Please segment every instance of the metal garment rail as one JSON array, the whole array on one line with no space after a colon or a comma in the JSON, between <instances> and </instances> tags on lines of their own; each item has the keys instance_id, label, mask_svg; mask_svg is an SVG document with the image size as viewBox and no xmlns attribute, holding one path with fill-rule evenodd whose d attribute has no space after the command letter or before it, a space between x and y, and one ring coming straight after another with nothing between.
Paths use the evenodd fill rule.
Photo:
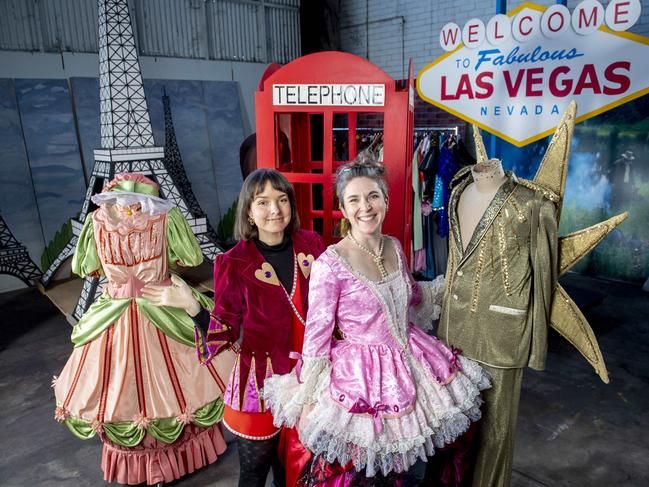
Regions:
<instances>
[{"instance_id":1,"label":"metal garment rail","mask_svg":"<svg viewBox=\"0 0 649 487\"><path fill-rule=\"evenodd\" d=\"M424 132L431 131L429 132L436 131L449 131L453 132L456 136L459 134L459 127L457 126L452 127L434 126L429 126L425 127L416 127L414 128L414 132Z\"/></svg>"},{"instance_id":2,"label":"metal garment rail","mask_svg":"<svg viewBox=\"0 0 649 487\"><path fill-rule=\"evenodd\" d=\"M424 127L415 127L413 132L438 131L448 131L452 132L456 135L459 135L459 126L448 127L450 126L426 126ZM382 132L384 128L364 127L357 127L356 130L357 132L361 131L370 132ZM347 131L350 129L347 127L334 127L332 131Z\"/></svg>"}]
</instances>

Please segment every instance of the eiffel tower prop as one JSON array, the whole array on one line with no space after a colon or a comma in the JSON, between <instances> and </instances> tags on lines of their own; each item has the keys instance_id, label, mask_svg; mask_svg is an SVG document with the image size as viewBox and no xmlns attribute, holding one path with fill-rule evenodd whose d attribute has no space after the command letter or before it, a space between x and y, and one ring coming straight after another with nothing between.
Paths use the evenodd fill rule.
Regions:
<instances>
[{"instance_id":1,"label":"eiffel tower prop","mask_svg":"<svg viewBox=\"0 0 649 487\"><path fill-rule=\"evenodd\" d=\"M28 286L33 286L35 280L41 277L42 273L31 258L25 246L20 243L14 236L0 214L0 274L8 274L20 279Z\"/></svg>"},{"instance_id":2,"label":"eiffel tower prop","mask_svg":"<svg viewBox=\"0 0 649 487\"><path fill-rule=\"evenodd\" d=\"M93 210L91 197L102 189L117 173L130 172L142 173L153 179L159 184L161 197L171 200L186 218L198 240L206 258L212 261L215 255L222 252L208 233L207 219L203 216L194 216L166 166L164 148L155 146L141 75L138 56L130 20L127 0L98 0L99 18L99 52L101 148L94 151L95 162L82 209L78 220L72 220L73 237L42 276L42 284L46 286L63 262L73 254L82 225L89 212ZM85 278L82 291L72 316L78 320L100 294L104 281L97 278Z\"/></svg>"}]
</instances>

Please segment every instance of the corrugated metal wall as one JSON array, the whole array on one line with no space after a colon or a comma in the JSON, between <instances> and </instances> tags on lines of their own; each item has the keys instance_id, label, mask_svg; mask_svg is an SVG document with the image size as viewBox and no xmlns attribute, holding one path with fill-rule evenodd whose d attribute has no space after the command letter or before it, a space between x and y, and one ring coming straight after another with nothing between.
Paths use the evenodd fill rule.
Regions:
<instances>
[{"instance_id":1,"label":"corrugated metal wall","mask_svg":"<svg viewBox=\"0 0 649 487\"><path fill-rule=\"evenodd\" d=\"M279 59L283 62L296 58L300 55L300 38L299 34L300 28L299 10L291 8L275 8L273 9L267 9L266 15L267 35L267 44L270 51L268 55L272 59ZM287 4L287 0L283 2Z\"/></svg>"},{"instance_id":2,"label":"corrugated metal wall","mask_svg":"<svg viewBox=\"0 0 649 487\"><path fill-rule=\"evenodd\" d=\"M40 22L37 14L38 8L37 2L16 0L5 0L0 3L0 48L14 50L38 50L43 42Z\"/></svg>"},{"instance_id":3,"label":"corrugated metal wall","mask_svg":"<svg viewBox=\"0 0 649 487\"><path fill-rule=\"evenodd\" d=\"M201 0L136 0L135 6L138 28L138 35L140 51L148 55L190 58L207 58L205 19L205 2Z\"/></svg>"},{"instance_id":4,"label":"corrugated metal wall","mask_svg":"<svg viewBox=\"0 0 649 487\"><path fill-rule=\"evenodd\" d=\"M300 55L299 13L299 0L129 0L131 14L140 54L152 56L285 63ZM52 52L97 52L97 0L0 0L0 49Z\"/></svg>"},{"instance_id":5,"label":"corrugated metal wall","mask_svg":"<svg viewBox=\"0 0 649 487\"><path fill-rule=\"evenodd\" d=\"M57 51L70 51L91 52L98 50L98 39L97 10L89 7L96 6L96 0L41 0L33 2L37 5L40 16L43 44ZM30 0L24 0L24 3L31 3Z\"/></svg>"},{"instance_id":6,"label":"corrugated metal wall","mask_svg":"<svg viewBox=\"0 0 649 487\"><path fill-rule=\"evenodd\" d=\"M210 36L213 41L212 47L213 51L212 56L217 59L229 59L247 61L265 61L264 26L260 19L260 12L264 8L257 2L251 2L221 1L208 4L208 17L210 28Z\"/></svg>"}]
</instances>

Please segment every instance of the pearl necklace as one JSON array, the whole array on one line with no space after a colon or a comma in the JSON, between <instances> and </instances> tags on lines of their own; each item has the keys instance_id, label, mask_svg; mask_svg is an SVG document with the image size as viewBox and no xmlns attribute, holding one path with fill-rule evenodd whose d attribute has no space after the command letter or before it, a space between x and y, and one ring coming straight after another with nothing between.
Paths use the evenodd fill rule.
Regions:
<instances>
[{"instance_id":1,"label":"pearl necklace","mask_svg":"<svg viewBox=\"0 0 649 487\"><path fill-rule=\"evenodd\" d=\"M388 274L385 269L383 261L384 247L384 241L383 236L381 236L379 249L377 254L376 253L364 246L356 240L351 231L346 234L354 244L360 249L369 254L376 265L380 273L382 281L387 278Z\"/></svg>"}]
</instances>

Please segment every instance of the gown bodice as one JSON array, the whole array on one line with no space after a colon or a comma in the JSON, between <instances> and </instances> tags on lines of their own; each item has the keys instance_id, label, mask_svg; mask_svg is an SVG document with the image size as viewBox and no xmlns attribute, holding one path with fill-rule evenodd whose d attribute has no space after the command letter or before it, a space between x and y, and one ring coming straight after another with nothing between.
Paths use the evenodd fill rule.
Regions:
<instances>
[{"instance_id":1,"label":"gown bodice","mask_svg":"<svg viewBox=\"0 0 649 487\"><path fill-rule=\"evenodd\" d=\"M142 287L148 283L165 284L169 283L169 272L166 256L166 232L167 214L163 213L155 215L141 214L119 220L114 219L107 207L102 207L93 214L93 229L99 258L108 281L107 290L111 298L139 297Z\"/></svg>"}]
</instances>

